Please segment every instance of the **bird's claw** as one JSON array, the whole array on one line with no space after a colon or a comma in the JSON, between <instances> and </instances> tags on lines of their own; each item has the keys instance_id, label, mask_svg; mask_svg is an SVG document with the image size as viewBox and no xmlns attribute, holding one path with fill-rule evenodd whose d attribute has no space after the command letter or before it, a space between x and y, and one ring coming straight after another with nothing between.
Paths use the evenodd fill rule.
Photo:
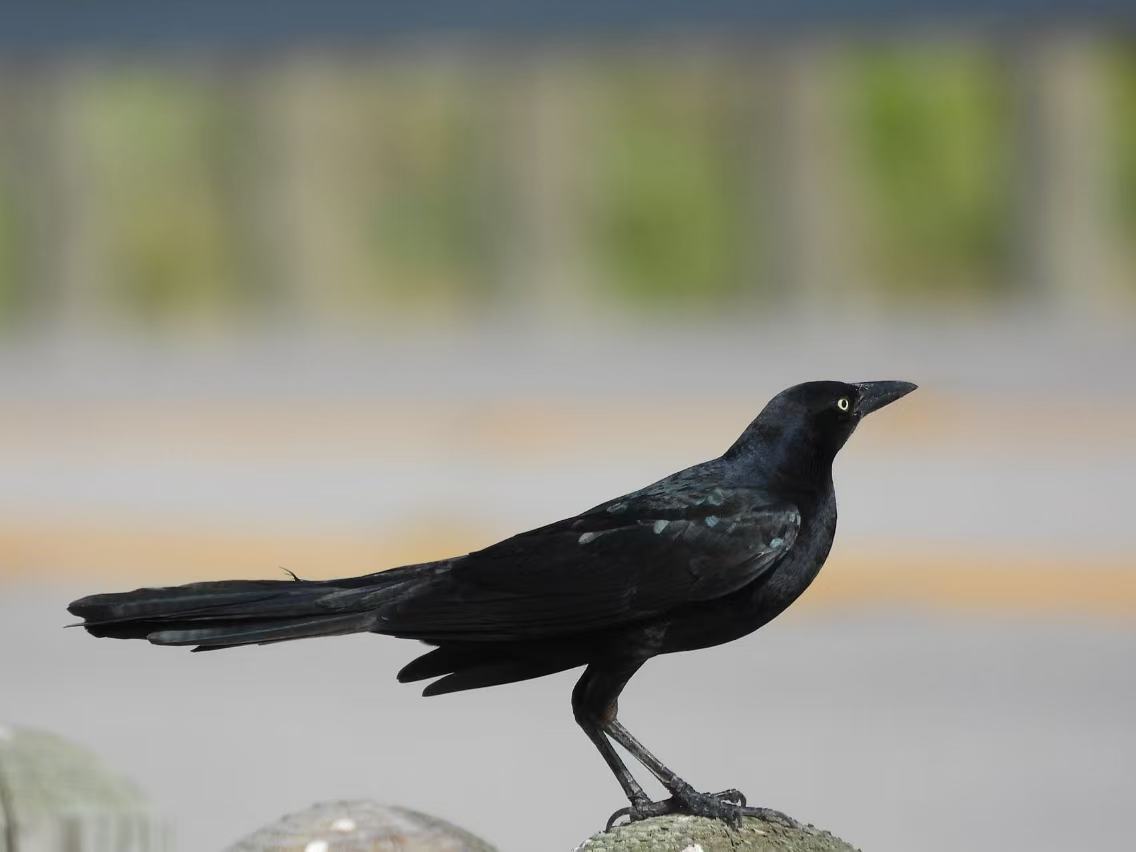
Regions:
<instances>
[{"instance_id":1,"label":"bird's claw","mask_svg":"<svg viewBox=\"0 0 1136 852\"><path fill-rule=\"evenodd\" d=\"M625 807L618 810L611 815L606 823L604 831L606 832L610 831L621 818L625 816L629 817L629 822L633 822L632 809L629 807Z\"/></svg>"},{"instance_id":2,"label":"bird's claw","mask_svg":"<svg viewBox=\"0 0 1136 852\"><path fill-rule=\"evenodd\" d=\"M634 802L629 806L622 808L611 815L606 824L605 831L609 831L622 817L626 816L629 823L677 812L677 805L673 798L656 801L646 800Z\"/></svg>"},{"instance_id":3,"label":"bird's claw","mask_svg":"<svg viewBox=\"0 0 1136 852\"><path fill-rule=\"evenodd\" d=\"M658 801L647 800L634 802L629 806L616 811L608 820L605 830L610 830L624 816L631 822L669 814L679 813L706 817L723 821L736 829L740 827L744 818L751 817L765 821L779 823L787 827L800 828L796 821L779 811L767 808L747 806L744 794L734 788L712 794L700 793L690 788L678 789L670 798Z\"/></svg>"},{"instance_id":4,"label":"bird's claw","mask_svg":"<svg viewBox=\"0 0 1136 852\"><path fill-rule=\"evenodd\" d=\"M731 789L715 794L704 794L684 785L674 790L670 800L676 804L676 811L722 820L736 828L740 827L746 798L737 790Z\"/></svg>"}]
</instances>

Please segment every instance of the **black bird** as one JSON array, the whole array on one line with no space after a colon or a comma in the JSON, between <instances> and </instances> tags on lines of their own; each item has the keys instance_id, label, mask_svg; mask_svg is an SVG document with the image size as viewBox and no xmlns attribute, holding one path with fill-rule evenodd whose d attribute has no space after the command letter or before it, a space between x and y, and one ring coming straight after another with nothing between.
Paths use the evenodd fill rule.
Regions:
<instances>
[{"instance_id":1,"label":"black bird","mask_svg":"<svg viewBox=\"0 0 1136 852\"><path fill-rule=\"evenodd\" d=\"M748 807L738 790L700 794L641 745L617 719L617 699L630 678L653 656L714 646L748 635L784 611L815 579L833 543L837 516L831 469L834 458L863 417L916 389L914 384L892 380L851 384L828 381L800 384L777 394L724 454L567 519L523 533L467 555L341 580L220 581L85 597L69 607L93 636L146 639L157 645L192 646L198 651L366 631L419 640L435 647L405 666L397 676L403 682L438 678L423 689L426 696L510 683L586 666L571 695L575 718L609 765L630 801L608 824L625 815L633 820L674 811L738 821L743 815L788 819L774 810ZM653 803L614 750L612 740L624 746L672 795Z\"/></svg>"}]
</instances>

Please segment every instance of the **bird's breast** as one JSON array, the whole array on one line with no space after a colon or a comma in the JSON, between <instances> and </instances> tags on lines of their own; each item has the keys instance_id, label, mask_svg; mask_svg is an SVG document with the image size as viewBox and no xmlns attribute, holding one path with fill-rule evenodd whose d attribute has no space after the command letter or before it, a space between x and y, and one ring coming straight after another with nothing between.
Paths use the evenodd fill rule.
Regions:
<instances>
[{"instance_id":1,"label":"bird's breast","mask_svg":"<svg viewBox=\"0 0 1136 852\"><path fill-rule=\"evenodd\" d=\"M837 517L834 494L830 491L814 505L801 508L801 527L794 546L786 556L773 569L768 581L754 590L761 610L770 609L775 610L773 615L778 614L795 601L808 587L819 573L828 556L834 541Z\"/></svg>"},{"instance_id":2,"label":"bird's breast","mask_svg":"<svg viewBox=\"0 0 1136 852\"><path fill-rule=\"evenodd\" d=\"M663 653L707 647L731 641L754 631L770 621L790 606L808 587L817 576L827 557L833 543L836 525L836 507L831 492L812 505L801 505L801 526L793 546L787 554L751 584L725 597L695 605L674 614L669 623Z\"/></svg>"}]
</instances>

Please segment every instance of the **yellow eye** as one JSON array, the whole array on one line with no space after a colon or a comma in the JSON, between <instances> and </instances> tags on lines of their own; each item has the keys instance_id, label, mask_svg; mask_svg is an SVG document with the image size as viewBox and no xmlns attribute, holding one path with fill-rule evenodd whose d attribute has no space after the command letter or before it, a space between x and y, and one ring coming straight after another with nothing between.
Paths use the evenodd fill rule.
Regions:
<instances>
[{"instance_id":1,"label":"yellow eye","mask_svg":"<svg viewBox=\"0 0 1136 852\"><path fill-rule=\"evenodd\" d=\"M839 399L836 404L839 410L844 411L848 411L850 407L850 400L845 397Z\"/></svg>"}]
</instances>

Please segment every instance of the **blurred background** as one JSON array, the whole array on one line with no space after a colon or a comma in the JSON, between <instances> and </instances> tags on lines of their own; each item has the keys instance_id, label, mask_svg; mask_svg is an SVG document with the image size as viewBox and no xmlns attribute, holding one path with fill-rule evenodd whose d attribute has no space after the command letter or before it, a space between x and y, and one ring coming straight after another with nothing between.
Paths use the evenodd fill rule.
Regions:
<instances>
[{"instance_id":1,"label":"blurred background","mask_svg":"<svg viewBox=\"0 0 1136 852\"><path fill-rule=\"evenodd\" d=\"M571 675L427 702L392 679L415 647L369 636L194 656L60 630L70 598L96 591L224 577L334 577L466 551L592 505L722 451L776 390L812 378L915 380L921 391L864 425L836 463L842 522L833 556L811 591L780 621L729 647L655 660L624 694L624 721L698 787L729 787L841 834L868 851L1122 847L1136 784L1136 524L1136 30L1127 4L1030 3L831 4L709 3L445 4L432 15L412 4L228 5L207 0L178 10L127 3L18 5L0 30L0 718L72 735L127 771L176 822L181 850L215 850L279 814L327 798L372 798L436 812L511 850L572 848L620 805L620 791L570 718Z\"/></svg>"}]
</instances>

